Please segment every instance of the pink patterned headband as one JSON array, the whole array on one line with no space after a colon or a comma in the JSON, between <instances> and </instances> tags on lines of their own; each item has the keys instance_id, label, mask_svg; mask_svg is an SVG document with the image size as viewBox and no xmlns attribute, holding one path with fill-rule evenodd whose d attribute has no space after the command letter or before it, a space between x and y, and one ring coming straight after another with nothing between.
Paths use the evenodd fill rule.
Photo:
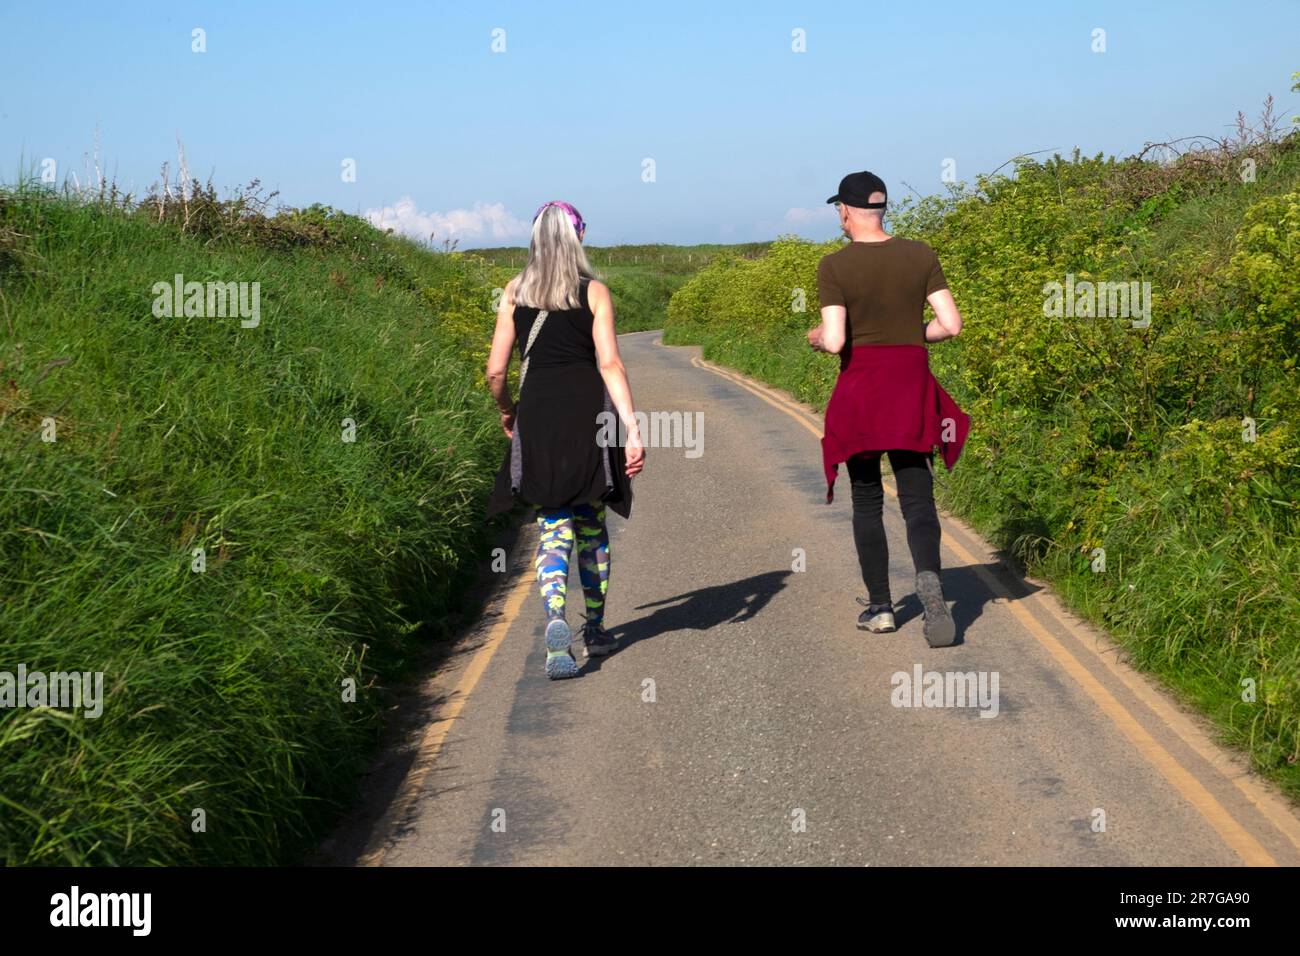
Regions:
<instances>
[{"instance_id":1,"label":"pink patterned headband","mask_svg":"<svg viewBox=\"0 0 1300 956\"><path fill-rule=\"evenodd\" d=\"M581 234L585 227L585 223L582 218L580 213L569 203L562 201L549 201L539 207L533 218L534 223L548 206L555 206L564 210L568 215L577 233Z\"/></svg>"}]
</instances>

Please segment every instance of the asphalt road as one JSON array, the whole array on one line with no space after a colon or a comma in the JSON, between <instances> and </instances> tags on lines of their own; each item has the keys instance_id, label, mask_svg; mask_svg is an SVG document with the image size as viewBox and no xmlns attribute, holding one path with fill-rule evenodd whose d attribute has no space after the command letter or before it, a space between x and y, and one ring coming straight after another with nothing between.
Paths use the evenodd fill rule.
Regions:
<instances>
[{"instance_id":1,"label":"asphalt road","mask_svg":"<svg viewBox=\"0 0 1300 956\"><path fill-rule=\"evenodd\" d=\"M531 583L532 533L524 534L485 619L420 691L423 715L376 781L364 807L329 847L332 861L387 865L548 864L914 864L1223 865L1300 863L1300 823L1290 805L1214 743L1204 725L1127 667L1103 636L1079 625L1042 585L1017 578L970 529L944 515L943 584L962 639L957 647L927 647L897 500L885 501L894 600L903 604L898 633L874 635L856 631L857 596L865 596L853 549L847 479L841 474L835 504L825 505L816 414L765 388L699 363L697 348L663 348L654 332L621 339L637 405L647 412L703 413L702 455L671 447L650 448L630 522L611 516L612 579L606 620L621 649L568 682L545 679L541 604ZM998 694L972 706L900 706L899 674L911 677L921 672L973 673ZM580 625L581 592L574 568L570 622Z\"/></svg>"}]
</instances>

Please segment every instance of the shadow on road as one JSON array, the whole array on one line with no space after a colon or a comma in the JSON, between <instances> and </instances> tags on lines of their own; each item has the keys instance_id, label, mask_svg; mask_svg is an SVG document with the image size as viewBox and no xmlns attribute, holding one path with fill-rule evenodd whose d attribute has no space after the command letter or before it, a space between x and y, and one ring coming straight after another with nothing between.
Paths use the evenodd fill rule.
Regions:
<instances>
[{"instance_id":1,"label":"shadow on road","mask_svg":"<svg viewBox=\"0 0 1300 956\"><path fill-rule=\"evenodd\" d=\"M941 582L945 597L950 604L957 635L955 646L964 644L966 631L982 614L985 606L997 597L979 574L975 565L942 569ZM1038 591L1039 587L1010 572L1003 563L996 562L977 566L996 578L1007 590L1013 600L1020 600ZM922 617L922 607L915 593L911 591L895 603L896 626L901 629L907 622Z\"/></svg>"},{"instance_id":2,"label":"shadow on road","mask_svg":"<svg viewBox=\"0 0 1300 956\"><path fill-rule=\"evenodd\" d=\"M654 609L652 613L622 625L611 628L610 632L618 641L621 650L639 641L677 630L707 630L725 623L748 620L758 614L786 585L786 579L793 571L782 570L767 572L727 584L707 587L658 601L638 606L637 610ZM945 568L940 574L945 596L950 603L957 634L956 646L964 643L967 630L981 616L986 605L997 598L974 566ZM1001 581L1013 600L1019 600L1039 590L1037 586L1010 572L1004 564L997 562L978 566ZM922 607L915 593L910 592L895 603L896 623L899 628L922 615ZM592 658L583 671L599 669L601 659Z\"/></svg>"},{"instance_id":3,"label":"shadow on road","mask_svg":"<svg viewBox=\"0 0 1300 956\"><path fill-rule=\"evenodd\" d=\"M652 613L610 630L622 648L666 632L689 629L706 630L728 622L744 621L753 617L767 605L771 599L785 587L785 579L793 572L789 570L767 572L727 584L703 588L659 601L638 606L637 610L656 608Z\"/></svg>"}]
</instances>

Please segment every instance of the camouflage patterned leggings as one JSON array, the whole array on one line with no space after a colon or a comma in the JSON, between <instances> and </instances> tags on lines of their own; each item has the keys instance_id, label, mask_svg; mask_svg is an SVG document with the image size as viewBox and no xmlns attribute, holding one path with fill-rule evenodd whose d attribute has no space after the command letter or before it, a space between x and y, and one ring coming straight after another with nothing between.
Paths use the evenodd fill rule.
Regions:
<instances>
[{"instance_id":1,"label":"camouflage patterned leggings","mask_svg":"<svg viewBox=\"0 0 1300 956\"><path fill-rule=\"evenodd\" d=\"M570 554L576 538L579 573L585 597L587 621L598 624L602 622L610 569L609 543L604 504L598 502L567 508L538 510L540 538L535 563L538 583L548 619L564 616Z\"/></svg>"}]
</instances>

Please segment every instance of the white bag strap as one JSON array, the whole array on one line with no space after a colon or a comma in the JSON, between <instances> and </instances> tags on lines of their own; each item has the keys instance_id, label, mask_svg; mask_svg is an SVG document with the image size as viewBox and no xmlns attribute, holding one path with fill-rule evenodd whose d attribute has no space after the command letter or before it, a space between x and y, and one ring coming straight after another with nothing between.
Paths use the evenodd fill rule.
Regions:
<instances>
[{"instance_id":1,"label":"white bag strap","mask_svg":"<svg viewBox=\"0 0 1300 956\"><path fill-rule=\"evenodd\" d=\"M521 393L529 363L531 350L545 320L549 314L548 310L540 310L531 328L524 350L520 372L519 385Z\"/></svg>"}]
</instances>

